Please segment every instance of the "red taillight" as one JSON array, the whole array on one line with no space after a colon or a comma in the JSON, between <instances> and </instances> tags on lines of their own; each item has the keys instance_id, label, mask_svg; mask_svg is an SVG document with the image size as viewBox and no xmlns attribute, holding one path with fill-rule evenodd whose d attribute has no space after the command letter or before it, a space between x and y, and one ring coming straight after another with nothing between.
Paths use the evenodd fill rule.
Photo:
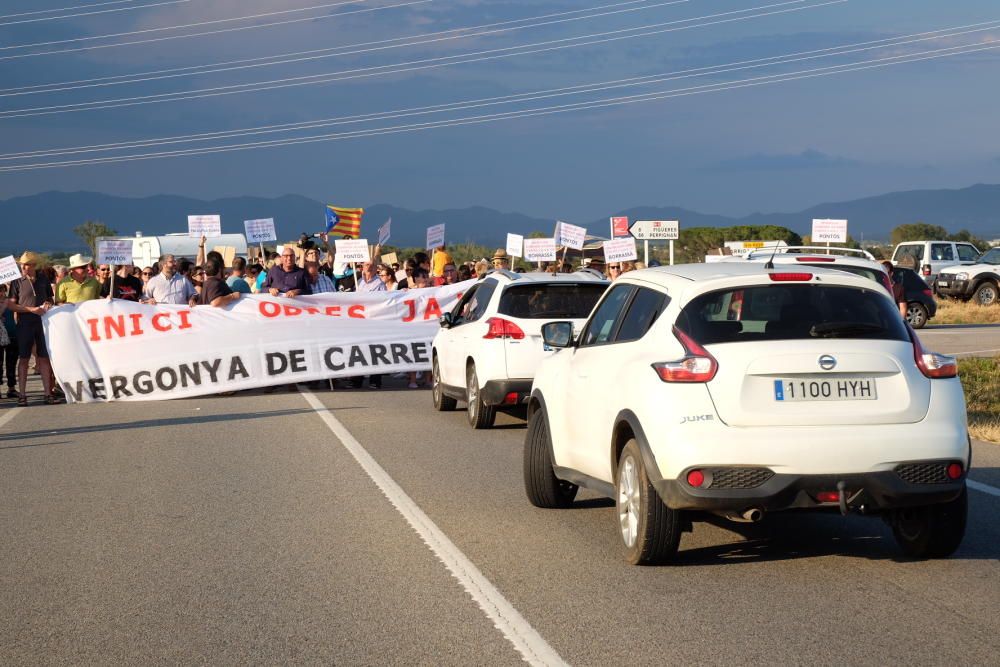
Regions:
<instances>
[{"instance_id":1,"label":"red taillight","mask_svg":"<svg viewBox=\"0 0 1000 667\"><path fill-rule=\"evenodd\" d=\"M828 503L839 502L839 492L835 491L826 491L817 493L816 497L817 501L824 503Z\"/></svg>"},{"instance_id":2,"label":"red taillight","mask_svg":"<svg viewBox=\"0 0 1000 667\"><path fill-rule=\"evenodd\" d=\"M505 405L516 405L518 402L519 394L516 392L511 392L506 394L502 403Z\"/></svg>"},{"instance_id":3,"label":"red taillight","mask_svg":"<svg viewBox=\"0 0 1000 667\"><path fill-rule=\"evenodd\" d=\"M924 289L923 291L922 289L922 294L930 298L933 298L933 294L931 289Z\"/></svg>"},{"instance_id":4,"label":"red taillight","mask_svg":"<svg viewBox=\"0 0 1000 667\"><path fill-rule=\"evenodd\" d=\"M672 332L684 349L686 354L684 358L676 361L653 363L653 367L663 382L688 382L695 383L712 381L718 370L718 363L711 354L689 336L674 325Z\"/></svg>"},{"instance_id":5,"label":"red taillight","mask_svg":"<svg viewBox=\"0 0 1000 667\"><path fill-rule=\"evenodd\" d=\"M958 463L953 463L948 465L946 471L948 477L952 480L957 480L961 478L964 471L962 465Z\"/></svg>"},{"instance_id":6,"label":"red taillight","mask_svg":"<svg viewBox=\"0 0 1000 667\"><path fill-rule=\"evenodd\" d=\"M487 320L488 331L484 337L486 339L500 339L509 338L517 340L524 339L525 335L522 329L512 322L504 319L495 317Z\"/></svg>"},{"instance_id":7,"label":"red taillight","mask_svg":"<svg viewBox=\"0 0 1000 667\"><path fill-rule=\"evenodd\" d=\"M690 486L695 487L700 487L704 484L705 480L704 473L700 470L693 470L688 473L687 478L687 482Z\"/></svg>"},{"instance_id":8,"label":"red taillight","mask_svg":"<svg viewBox=\"0 0 1000 667\"><path fill-rule=\"evenodd\" d=\"M802 262L834 262L836 261L835 257L823 256L809 256L805 257L797 257L795 261Z\"/></svg>"},{"instance_id":9,"label":"red taillight","mask_svg":"<svg viewBox=\"0 0 1000 667\"><path fill-rule=\"evenodd\" d=\"M946 378L953 378L957 376L957 362L954 357L925 351L912 327L907 323L907 327L913 344L915 361L922 374L929 378L935 379Z\"/></svg>"},{"instance_id":10,"label":"red taillight","mask_svg":"<svg viewBox=\"0 0 1000 667\"><path fill-rule=\"evenodd\" d=\"M784 273L769 273L770 280L777 282L789 282L808 281L813 278L813 273L782 272Z\"/></svg>"}]
</instances>

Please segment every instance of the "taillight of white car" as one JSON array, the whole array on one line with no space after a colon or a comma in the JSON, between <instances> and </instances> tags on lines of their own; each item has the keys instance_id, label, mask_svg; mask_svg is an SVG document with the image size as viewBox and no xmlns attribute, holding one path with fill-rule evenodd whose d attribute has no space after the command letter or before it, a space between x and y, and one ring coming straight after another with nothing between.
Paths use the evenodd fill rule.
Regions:
<instances>
[{"instance_id":1,"label":"taillight of white car","mask_svg":"<svg viewBox=\"0 0 1000 667\"><path fill-rule=\"evenodd\" d=\"M920 342L918 337L911 327L906 324L913 344L915 362L923 375L932 379L953 378L957 376L957 361L955 357L932 352L925 351Z\"/></svg>"},{"instance_id":2,"label":"taillight of white car","mask_svg":"<svg viewBox=\"0 0 1000 667\"><path fill-rule=\"evenodd\" d=\"M497 317L494 317L487 320L488 330L484 337L486 339L504 339L508 338L516 340L524 339L525 335L523 330L515 323L505 319Z\"/></svg>"},{"instance_id":3,"label":"taillight of white car","mask_svg":"<svg viewBox=\"0 0 1000 667\"><path fill-rule=\"evenodd\" d=\"M680 360L655 363L651 365L663 382L703 383L711 381L715 376L718 370L718 362L712 355L693 339L675 326L671 330L685 350L685 356Z\"/></svg>"}]
</instances>

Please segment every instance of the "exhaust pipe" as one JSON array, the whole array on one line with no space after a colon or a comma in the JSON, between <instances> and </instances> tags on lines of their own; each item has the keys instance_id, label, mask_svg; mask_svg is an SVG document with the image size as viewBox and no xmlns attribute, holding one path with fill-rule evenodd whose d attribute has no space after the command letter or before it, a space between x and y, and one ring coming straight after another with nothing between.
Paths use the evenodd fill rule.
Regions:
<instances>
[{"instance_id":1,"label":"exhaust pipe","mask_svg":"<svg viewBox=\"0 0 1000 667\"><path fill-rule=\"evenodd\" d=\"M747 523L756 523L762 520L765 512L759 508L751 508L741 513L733 512L726 512L722 514L723 517L734 522Z\"/></svg>"}]
</instances>

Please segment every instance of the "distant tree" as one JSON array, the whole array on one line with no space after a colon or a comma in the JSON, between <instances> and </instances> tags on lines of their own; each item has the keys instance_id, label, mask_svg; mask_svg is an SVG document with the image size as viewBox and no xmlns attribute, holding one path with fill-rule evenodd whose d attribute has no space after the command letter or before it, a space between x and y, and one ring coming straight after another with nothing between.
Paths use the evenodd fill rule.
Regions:
<instances>
[{"instance_id":1,"label":"distant tree","mask_svg":"<svg viewBox=\"0 0 1000 667\"><path fill-rule=\"evenodd\" d=\"M890 236L890 241L893 246L903 242L911 241L934 240L948 240L948 233L945 228L937 225L932 225L921 222L899 225L892 230Z\"/></svg>"},{"instance_id":2,"label":"distant tree","mask_svg":"<svg viewBox=\"0 0 1000 667\"><path fill-rule=\"evenodd\" d=\"M531 232L527 236L527 238L547 238L551 237L551 234L536 230Z\"/></svg>"},{"instance_id":3,"label":"distant tree","mask_svg":"<svg viewBox=\"0 0 1000 667\"><path fill-rule=\"evenodd\" d=\"M971 243L982 251L990 247L990 243L986 240L975 236L967 230L963 229L958 232L949 236L948 240L960 242L966 242Z\"/></svg>"},{"instance_id":4,"label":"distant tree","mask_svg":"<svg viewBox=\"0 0 1000 667\"><path fill-rule=\"evenodd\" d=\"M98 237L109 236L115 236L117 231L98 221L87 221L73 229L74 233L80 238L89 249L93 257L97 255L96 240Z\"/></svg>"}]
</instances>

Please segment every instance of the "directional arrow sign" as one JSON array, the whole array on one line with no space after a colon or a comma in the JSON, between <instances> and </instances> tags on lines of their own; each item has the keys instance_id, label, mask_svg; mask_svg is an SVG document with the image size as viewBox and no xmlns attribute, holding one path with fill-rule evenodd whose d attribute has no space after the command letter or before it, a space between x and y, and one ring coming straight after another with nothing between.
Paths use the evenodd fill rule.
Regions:
<instances>
[{"instance_id":1,"label":"directional arrow sign","mask_svg":"<svg viewBox=\"0 0 1000 667\"><path fill-rule=\"evenodd\" d=\"M629 229L629 233L636 239L641 240L677 240L679 237L679 221L674 220L670 221L657 221L641 220L633 223Z\"/></svg>"}]
</instances>

